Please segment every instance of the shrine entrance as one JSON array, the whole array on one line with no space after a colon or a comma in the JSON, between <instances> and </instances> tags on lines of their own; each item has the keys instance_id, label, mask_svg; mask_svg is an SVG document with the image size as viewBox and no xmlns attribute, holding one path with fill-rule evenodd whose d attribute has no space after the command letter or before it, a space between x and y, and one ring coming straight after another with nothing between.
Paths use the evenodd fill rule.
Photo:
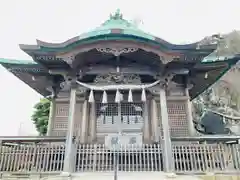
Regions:
<instances>
[{"instance_id":1,"label":"shrine entrance","mask_svg":"<svg viewBox=\"0 0 240 180\"><path fill-rule=\"evenodd\" d=\"M137 99L139 99L140 98L133 99L136 101L132 102L128 102L124 97L128 95L128 93L126 93L122 92L122 96L123 100L117 103L113 100L115 99L110 97L110 99L108 103L96 102L96 122L97 120L96 129L96 135L99 143L99 139L102 143L103 142L106 135L112 134L121 133L126 135L137 134L141 136L143 135L144 117L144 103Z\"/></svg>"}]
</instances>

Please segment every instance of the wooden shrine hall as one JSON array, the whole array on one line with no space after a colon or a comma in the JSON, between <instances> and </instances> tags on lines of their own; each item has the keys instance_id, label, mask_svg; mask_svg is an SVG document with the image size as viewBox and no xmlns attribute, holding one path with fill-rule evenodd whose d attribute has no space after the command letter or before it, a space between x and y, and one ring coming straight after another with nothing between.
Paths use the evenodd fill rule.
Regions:
<instances>
[{"instance_id":1,"label":"wooden shrine hall","mask_svg":"<svg viewBox=\"0 0 240 180\"><path fill-rule=\"evenodd\" d=\"M27 61L0 59L1 65L43 96L51 99L51 108L47 136L52 137L66 137L65 148L64 171L72 171L72 155L74 147L71 139L75 137L75 144L97 144L104 145L111 149L114 145L113 138L122 137L120 142L121 146L134 145L141 146L145 144L159 144L163 147L164 165L165 171L172 171L174 167L170 160L173 156L171 138L188 137L199 137L194 128L192 116L191 101L214 83L238 61L240 57L238 53L222 58L216 57L219 42L224 40L218 35L210 36L192 44L176 45L142 31L135 25L124 19L122 14L118 11L97 28L61 43L50 43L37 40L37 45L20 45L21 49L31 57L34 61ZM213 60L208 60L210 55L214 56Z\"/></svg>"}]
</instances>

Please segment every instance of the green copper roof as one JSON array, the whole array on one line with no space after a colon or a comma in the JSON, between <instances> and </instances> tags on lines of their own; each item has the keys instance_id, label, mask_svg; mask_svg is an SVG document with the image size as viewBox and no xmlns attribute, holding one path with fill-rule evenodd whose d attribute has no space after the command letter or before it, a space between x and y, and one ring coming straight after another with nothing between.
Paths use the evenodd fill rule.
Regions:
<instances>
[{"instance_id":1,"label":"green copper roof","mask_svg":"<svg viewBox=\"0 0 240 180\"><path fill-rule=\"evenodd\" d=\"M48 71L45 69L39 64L33 61L29 60L20 60L8 59L0 58L0 65L1 65L10 71L20 72L31 73L39 74L40 73L48 74Z\"/></svg>"},{"instance_id":2,"label":"green copper roof","mask_svg":"<svg viewBox=\"0 0 240 180\"><path fill-rule=\"evenodd\" d=\"M13 64L18 65L31 65L38 64L34 61L30 60L18 60L10 59L0 58L0 64L11 64L15 65Z\"/></svg>"},{"instance_id":3,"label":"green copper roof","mask_svg":"<svg viewBox=\"0 0 240 180\"><path fill-rule=\"evenodd\" d=\"M91 31L81 34L78 36L67 40L67 41L60 43L53 43L45 42L37 39L37 45L30 45L20 44L20 48L27 53L31 55L37 52L63 52L68 51L79 45L84 45L93 43L99 41L103 41L108 40L113 41L118 40L135 41L143 43L151 44L159 48L171 51L173 50L180 51L196 50L197 46L199 42L188 44L183 44L181 45L177 44L173 44L162 39L145 32L137 27L137 25L123 18L123 16L118 9L115 14L111 15L109 19L99 26ZM207 48L207 50L202 50L209 52L214 50L215 48L211 49Z\"/></svg>"},{"instance_id":4,"label":"green copper roof","mask_svg":"<svg viewBox=\"0 0 240 180\"><path fill-rule=\"evenodd\" d=\"M140 37L147 38L145 39L155 40L155 37L151 35L144 32L138 28L135 24L131 23L123 18L123 15L121 14L119 8L114 15L110 15L110 18L106 21L99 27L98 27L91 31L83 34L79 36L79 40L82 39L96 36L108 34L111 34L114 29L122 30L121 34L134 35Z\"/></svg>"}]
</instances>

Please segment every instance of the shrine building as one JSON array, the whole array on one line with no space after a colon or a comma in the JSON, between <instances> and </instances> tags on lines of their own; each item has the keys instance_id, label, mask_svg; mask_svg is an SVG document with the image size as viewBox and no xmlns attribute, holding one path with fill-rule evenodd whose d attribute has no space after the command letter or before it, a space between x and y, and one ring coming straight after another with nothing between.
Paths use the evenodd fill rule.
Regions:
<instances>
[{"instance_id":1,"label":"shrine building","mask_svg":"<svg viewBox=\"0 0 240 180\"><path fill-rule=\"evenodd\" d=\"M173 143L171 139L182 137L198 137L199 135L194 128L191 101L214 83L232 67L240 58L239 54L221 59L217 57L211 60L207 57L217 50L219 36L215 35L204 38L195 43L178 45L144 32L135 25L124 19L122 15L118 10L97 28L61 43L51 43L38 40L36 45L21 44L20 48L34 60L27 61L4 59L0 59L0 64L41 95L51 100L51 108L47 133L47 137L66 137L64 163L63 169L67 172L74 171L72 160L74 146L71 141L73 137L76 144L87 145L99 144L110 150L113 146L112 138L120 137L122 146L132 145L143 146L147 144L158 144L162 147L163 169L167 172L174 172L174 164L170 160L174 156L172 150Z\"/></svg>"}]
</instances>

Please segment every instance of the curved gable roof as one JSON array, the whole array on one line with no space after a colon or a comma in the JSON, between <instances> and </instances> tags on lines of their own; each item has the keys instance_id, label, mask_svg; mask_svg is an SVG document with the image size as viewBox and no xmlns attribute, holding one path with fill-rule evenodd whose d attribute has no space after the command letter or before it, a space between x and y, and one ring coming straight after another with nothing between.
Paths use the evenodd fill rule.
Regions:
<instances>
[{"instance_id":1,"label":"curved gable roof","mask_svg":"<svg viewBox=\"0 0 240 180\"><path fill-rule=\"evenodd\" d=\"M20 45L20 48L25 51L36 50L46 50L48 49L52 51L57 51L73 47L80 44L83 44L95 41L104 40L114 39L119 40L130 40L143 41L148 43L152 43L170 50L196 49L200 41L195 43L181 45L173 44L162 39L145 32L140 29L134 24L124 19L122 15L119 10L113 15L109 15L111 17L98 27L88 32L82 34L78 36L61 43L53 43L45 42L37 39L37 45Z\"/></svg>"}]
</instances>

